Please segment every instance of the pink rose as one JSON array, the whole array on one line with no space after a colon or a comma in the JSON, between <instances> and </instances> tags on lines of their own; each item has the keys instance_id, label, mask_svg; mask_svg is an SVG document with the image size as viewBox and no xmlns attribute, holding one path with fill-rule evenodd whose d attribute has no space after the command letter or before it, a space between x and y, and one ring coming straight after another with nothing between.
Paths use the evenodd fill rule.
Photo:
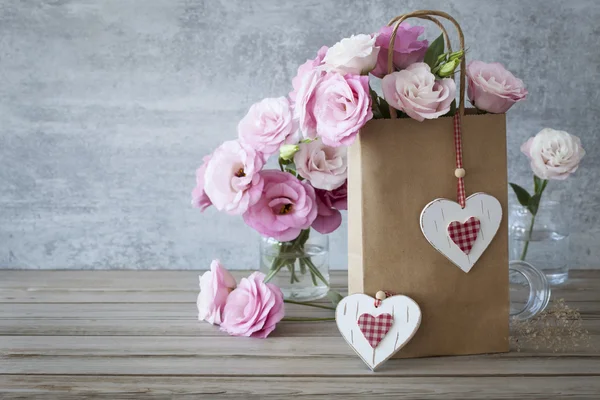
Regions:
<instances>
[{"instance_id":1,"label":"pink rose","mask_svg":"<svg viewBox=\"0 0 600 400\"><path fill-rule=\"evenodd\" d=\"M290 107L290 103L288 99L284 97L277 98L267 98L257 103L253 104L245 117L239 122L238 127L239 139L257 151L261 152L267 157L278 151L279 147L284 143L291 144L296 144L300 138L295 136L297 129L297 123L293 118L293 113Z\"/></svg>"},{"instance_id":2,"label":"pink rose","mask_svg":"<svg viewBox=\"0 0 600 400\"><path fill-rule=\"evenodd\" d=\"M260 338L265 338L275 329L276 325L284 316L284 306L283 295L280 289L272 283L264 283L265 274L258 272L254 272L247 278L243 278L238 287L229 294L224 308L221 329L231 335L236 336L248 336Z\"/></svg>"},{"instance_id":3,"label":"pink rose","mask_svg":"<svg viewBox=\"0 0 600 400\"><path fill-rule=\"evenodd\" d=\"M471 102L476 108L493 113L504 113L509 109L517 102L525 99L528 93L524 85L523 81L517 78L500 63L485 63L481 61L472 61L468 64L466 73L468 80L468 96Z\"/></svg>"},{"instance_id":4,"label":"pink rose","mask_svg":"<svg viewBox=\"0 0 600 400\"><path fill-rule=\"evenodd\" d=\"M314 229L323 234L328 234L336 230L341 225L342 219L341 213L337 210L347 210L347 181L345 181L343 185L336 189L331 191L317 189L315 190L318 209L318 215L312 225Z\"/></svg>"},{"instance_id":5,"label":"pink rose","mask_svg":"<svg viewBox=\"0 0 600 400\"><path fill-rule=\"evenodd\" d=\"M199 208L201 212L202 212L212 204L209 198L204 189L204 176L206 169L207 165L211 158L211 154L203 158L203 163L196 171L196 186L192 192L192 206Z\"/></svg>"},{"instance_id":6,"label":"pink rose","mask_svg":"<svg viewBox=\"0 0 600 400\"><path fill-rule=\"evenodd\" d=\"M542 179L546 179L563 180L576 171L585 153L579 138L564 131L559 131L549 128L545 128L533 137L528 139L521 147L521 151L528 157L532 169L535 175Z\"/></svg>"},{"instance_id":7,"label":"pink rose","mask_svg":"<svg viewBox=\"0 0 600 400\"><path fill-rule=\"evenodd\" d=\"M410 117L419 121L426 119L435 119L449 112L452 102L455 98L456 92L456 85L453 79L448 78L437 80L430 71L430 67L424 63L415 63L403 70L385 76L382 81L382 88L385 100L394 108L404 112Z\"/></svg>"},{"instance_id":8,"label":"pink rose","mask_svg":"<svg viewBox=\"0 0 600 400\"><path fill-rule=\"evenodd\" d=\"M260 173L264 186L260 200L249 208L243 217L246 224L258 231L261 235L274 238L280 241L289 241L295 239L303 229L310 227L317 215L317 208L314 190L307 181L300 181L294 176L289 173L272 170L265 170Z\"/></svg>"},{"instance_id":9,"label":"pink rose","mask_svg":"<svg viewBox=\"0 0 600 400\"><path fill-rule=\"evenodd\" d=\"M229 294L235 288L236 284L235 278L230 274L228 270L222 267L218 260L213 260L211 264L211 270L204 273L200 278L200 292L197 299L198 317L200 321L204 320L212 324L219 325L222 321L222 312Z\"/></svg>"},{"instance_id":10,"label":"pink rose","mask_svg":"<svg viewBox=\"0 0 600 400\"><path fill-rule=\"evenodd\" d=\"M328 191L319 189L315 190L316 194L329 208L333 208L339 210L347 210L347 180L342 185L334 190Z\"/></svg>"},{"instance_id":11,"label":"pink rose","mask_svg":"<svg viewBox=\"0 0 600 400\"><path fill-rule=\"evenodd\" d=\"M293 103L295 102L298 89L303 86L303 80L319 67L323 64L323 60L328 50L328 46L322 46L319 50L315 59L311 60L307 60L304 64L300 65L297 71L297 75L292 79L292 83L293 91L288 94Z\"/></svg>"},{"instance_id":12,"label":"pink rose","mask_svg":"<svg viewBox=\"0 0 600 400\"><path fill-rule=\"evenodd\" d=\"M261 154L239 141L227 141L214 151L210 160L207 164L204 176L204 191L214 206L220 211L225 211L232 215L242 214L253 204L257 202L262 191L263 183L259 173L264 164Z\"/></svg>"},{"instance_id":13,"label":"pink rose","mask_svg":"<svg viewBox=\"0 0 600 400\"><path fill-rule=\"evenodd\" d=\"M324 144L335 147L352 144L360 128L373 116L371 108L371 97L369 93L368 76L348 75L343 76L337 73L323 73L317 70L307 75L298 91L295 106L295 115L299 121L301 130L306 137L313 139L320 137Z\"/></svg>"},{"instance_id":14,"label":"pink rose","mask_svg":"<svg viewBox=\"0 0 600 400\"><path fill-rule=\"evenodd\" d=\"M326 146L321 140L316 140L309 143L300 144L300 150L294 154L294 161L298 174L309 181L314 188L330 190L336 189L346 181L347 175L347 151L345 147L332 147Z\"/></svg>"},{"instance_id":15,"label":"pink rose","mask_svg":"<svg viewBox=\"0 0 600 400\"><path fill-rule=\"evenodd\" d=\"M424 27L418 26L412 26L405 22L400 24L394 44L394 50L393 63L396 70L407 68L411 64L424 61L423 60L429 44L427 40L419 40L418 37L424 33ZM377 37L375 45L380 47L380 49L375 69L370 73L379 78L382 78L388 74L388 54L390 38L393 30L392 26L383 26L377 34Z\"/></svg>"}]
</instances>

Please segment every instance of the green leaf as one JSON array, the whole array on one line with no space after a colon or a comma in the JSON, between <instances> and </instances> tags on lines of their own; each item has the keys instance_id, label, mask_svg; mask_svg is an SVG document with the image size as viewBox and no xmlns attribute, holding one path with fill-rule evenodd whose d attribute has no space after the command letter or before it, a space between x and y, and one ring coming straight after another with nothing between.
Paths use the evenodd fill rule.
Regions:
<instances>
[{"instance_id":1,"label":"green leaf","mask_svg":"<svg viewBox=\"0 0 600 400\"><path fill-rule=\"evenodd\" d=\"M379 100L379 109L382 116L382 118L390 119L391 118L390 111L390 107L388 103L385 99L380 97Z\"/></svg>"},{"instance_id":2,"label":"green leaf","mask_svg":"<svg viewBox=\"0 0 600 400\"><path fill-rule=\"evenodd\" d=\"M439 58L444 52L445 47L444 44L444 39L441 33L430 45L425 54L424 61L426 63L429 65L432 70L436 65Z\"/></svg>"},{"instance_id":3,"label":"green leaf","mask_svg":"<svg viewBox=\"0 0 600 400\"><path fill-rule=\"evenodd\" d=\"M343 298L343 297L341 294L334 290L330 290L327 292L327 296L334 306L337 306L339 303Z\"/></svg>"},{"instance_id":4,"label":"green leaf","mask_svg":"<svg viewBox=\"0 0 600 400\"><path fill-rule=\"evenodd\" d=\"M542 185L543 180L534 174L533 176L534 184L534 191L535 193L539 193Z\"/></svg>"},{"instance_id":5,"label":"green leaf","mask_svg":"<svg viewBox=\"0 0 600 400\"><path fill-rule=\"evenodd\" d=\"M373 119L382 119L383 117L380 107L379 98L378 94L369 86L370 95L372 100Z\"/></svg>"},{"instance_id":6,"label":"green leaf","mask_svg":"<svg viewBox=\"0 0 600 400\"><path fill-rule=\"evenodd\" d=\"M456 105L456 99L454 99L451 104L450 106L450 110L449 111L446 115L450 116L454 116L456 113L457 106Z\"/></svg>"},{"instance_id":7,"label":"green leaf","mask_svg":"<svg viewBox=\"0 0 600 400\"><path fill-rule=\"evenodd\" d=\"M530 197L527 207L528 209L532 214L532 215L536 215L539 207L539 205L541 198L541 193L537 193Z\"/></svg>"},{"instance_id":8,"label":"green leaf","mask_svg":"<svg viewBox=\"0 0 600 400\"><path fill-rule=\"evenodd\" d=\"M528 207L532 196L525 189L518 185L511 183L509 183L515 193L520 204L525 207Z\"/></svg>"}]
</instances>

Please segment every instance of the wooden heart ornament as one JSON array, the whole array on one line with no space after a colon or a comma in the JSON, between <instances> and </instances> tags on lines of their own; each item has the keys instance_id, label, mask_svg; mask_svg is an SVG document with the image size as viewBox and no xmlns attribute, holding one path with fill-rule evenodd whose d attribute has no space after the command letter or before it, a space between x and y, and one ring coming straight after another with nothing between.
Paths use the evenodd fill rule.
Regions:
<instances>
[{"instance_id":1,"label":"wooden heart ornament","mask_svg":"<svg viewBox=\"0 0 600 400\"><path fill-rule=\"evenodd\" d=\"M387 297L376 307L376 301L373 297L363 294L354 294L344 298L338 305L336 309L336 322L341 334L347 342L368 366L373 370L399 351L415 334L421 322L421 311L416 302L407 296L399 295Z\"/></svg>"},{"instance_id":2,"label":"wooden heart ornament","mask_svg":"<svg viewBox=\"0 0 600 400\"><path fill-rule=\"evenodd\" d=\"M492 196L484 193L477 193L467 197L464 210L457 202L446 199L437 199L428 204L421 213L420 224L423 234L432 246L465 272L469 272L491 242L499 228L502 218L502 208L500 202Z\"/></svg>"}]
</instances>

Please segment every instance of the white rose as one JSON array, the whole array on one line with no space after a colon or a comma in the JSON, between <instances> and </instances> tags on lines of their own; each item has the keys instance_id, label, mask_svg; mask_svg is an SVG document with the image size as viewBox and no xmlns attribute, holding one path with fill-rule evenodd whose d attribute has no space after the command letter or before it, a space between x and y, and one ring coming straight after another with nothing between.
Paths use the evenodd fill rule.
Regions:
<instances>
[{"instance_id":1,"label":"white rose","mask_svg":"<svg viewBox=\"0 0 600 400\"><path fill-rule=\"evenodd\" d=\"M326 71L334 71L343 74L363 75L369 73L376 65L380 47L375 46L376 35L358 34L360 35L353 35L349 38L345 38L328 49L323 61Z\"/></svg>"},{"instance_id":2,"label":"white rose","mask_svg":"<svg viewBox=\"0 0 600 400\"><path fill-rule=\"evenodd\" d=\"M298 174L309 181L314 188L328 190L333 190L338 188L343 185L347 177L347 156L346 147L330 147L323 144L321 140L316 140L309 143L304 143L300 145L300 149L294 156L294 160Z\"/></svg>"},{"instance_id":3,"label":"white rose","mask_svg":"<svg viewBox=\"0 0 600 400\"><path fill-rule=\"evenodd\" d=\"M564 131L559 131L549 128L545 128L539 132L536 136L530 138L521 146L521 150L530 160L531 167L535 175L542 179L564 180L572 173L576 171L582 158L584 157L585 153L579 138Z\"/></svg>"}]
</instances>

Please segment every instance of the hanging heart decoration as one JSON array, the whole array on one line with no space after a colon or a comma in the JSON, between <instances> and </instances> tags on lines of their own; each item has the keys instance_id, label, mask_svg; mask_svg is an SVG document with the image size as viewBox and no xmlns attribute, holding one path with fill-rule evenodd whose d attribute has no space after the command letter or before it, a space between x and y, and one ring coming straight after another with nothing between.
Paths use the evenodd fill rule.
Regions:
<instances>
[{"instance_id":1,"label":"hanging heart decoration","mask_svg":"<svg viewBox=\"0 0 600 400\"><path fill-rule=\"evenodd\" d=\"M500 202L494 197L484 193L477 193L467 197L464 209L456 202L446 199L437 199L428 204L422 211L420 221L421 229L425 237L433 247L465 272L469 272L491 242L499 228L502 218L502 210Z\"/></svg>"}]
</instances>

